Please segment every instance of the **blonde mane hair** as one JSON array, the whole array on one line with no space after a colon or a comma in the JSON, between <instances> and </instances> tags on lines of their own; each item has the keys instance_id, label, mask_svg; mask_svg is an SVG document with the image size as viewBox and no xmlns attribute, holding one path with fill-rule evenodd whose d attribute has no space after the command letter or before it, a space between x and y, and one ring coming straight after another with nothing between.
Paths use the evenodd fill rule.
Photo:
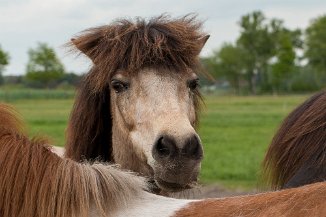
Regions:
<instances>
[{"instance_id":1,"label":"blonde mane hair","mask_svg":"<svg viewBox=\"0 0 326 217\"><path fill-rule=\"evenodd\" d=\"M101 216L107 216L113 211L126 204L140 194L145 188L145 181L141 178L127 172L122 172L115 166L95 163L91 164L87 163L77 163L69 159L63 159L51 152L51 146L44 145L49 143L43 139L35 139L29 140L23 130L23 125L11 107L0 104L0 199L0 217L6 217L13 216L17 217L22 216L27 217L31 216L38 217L77 217L89 216L92 211L96 210L96 215Z\"/></svg>"}]
</instances>

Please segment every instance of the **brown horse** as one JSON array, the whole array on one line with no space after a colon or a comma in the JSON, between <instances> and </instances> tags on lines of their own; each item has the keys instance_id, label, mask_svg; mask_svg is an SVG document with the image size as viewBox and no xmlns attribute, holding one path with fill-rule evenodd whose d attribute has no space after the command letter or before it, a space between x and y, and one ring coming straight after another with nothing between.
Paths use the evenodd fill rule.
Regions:
<instances>
[{"instance_id":1,"label":"brown horse","mask_svg":"<svg viewBox=\"0 0 326 217\"><path fill-rule=\"evenodd\" d=\"M108 212L113 212L120 203L126 204L135 197L139 195L145 187L144 180L129 173L123 172L114 166L104 165L96 163L91 165L86 163L77 163L69 159L64 159L51 152L51 147L43 144L49 144L46 140L42 139L29 140L23 131L21 122L12 109L8 106L0 104L0 217L51 217L49 216L64 217L97 216L109 216Z\"/></svg>"},{"instance_id":2,"label":"brown horse","mask_svg":"<svg viewBox=\"0 0 326 217\"><path fill-rule=\"evenodd\" d=\"M326 182L306 186L299 188L255 195L229 198L200 200L201 201L182 200L167 198L146 192L146 183L144 179L118 169L111 165L80 163L68 159L64 159L51 152L51 146L46 146L47 141L38 139L29 140L23 131L21 123L10 107L0 104L0 217L7 217L101 217L151 217L155 216L166 217L184 217L217 216L221 217L238 216L291 216L295 217L312 216L326 216Z\"/></svg>"},{"instance_id":3,"label":"brown horse","mask_svg":"<svg viewBox=\"0 0 326 217\"><path fill-rule=\"evenodd\" d=\"M79 89L71 115L68 128L66 150L66 157L77 161L94 159L119 164L122 168L137 172L143 176L151 177L160 189L167 191L177 191L189 188L196 182L200 167L203 151L199 136L194 129L198 120L199 98L197 73L199 68L198 56L208 37L200 31L202 24L195 20L195 16L187 16L176 19L171 19L165 15L146 21L142 19L130 20L120 20L108 25L90 29L85 31L72 40L72 45L92 60L93 66L82 82Z\"/></svg>"},{"instance_id":4,"label":"brown horse","mask_svg":"<svg viewBox=\"0 0 326 217\"><path fill-rule=\"evenodd\" d=\"M314 95L299 106L292 112L288 116L283 122L277 133L275 135L269 147L263 163L263 170L265 178L270 185L275 189L301 186L307 184L326 180L326 91L322 91Z\"/></svg>"}]
</instances>

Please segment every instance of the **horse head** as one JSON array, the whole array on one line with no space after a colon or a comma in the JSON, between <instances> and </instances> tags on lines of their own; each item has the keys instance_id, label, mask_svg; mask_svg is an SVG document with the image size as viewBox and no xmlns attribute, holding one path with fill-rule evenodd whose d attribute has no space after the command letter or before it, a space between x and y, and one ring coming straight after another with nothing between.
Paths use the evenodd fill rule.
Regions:
<instances>
[{"instance_id":1,"label":"horse head","mask_svg":"<svg viewBox=\"0 0 326 217\"><path fill-rule=\"evenodd\" d=\"M198 56L208 37L200 31L201 23L196 21L194 16L187 16L172 20L166 15L146 21L138 18L135 22L127 20L120 20L110 25L89 29L72 40L72 45L92 60L93 66L81 84L69 123L66 150L66 155L76 160L91 159L98 159L120 164L122 168L134 171L153 180L160 189L167 191L178 191L191 187L197 180L203 155L203 148L199 137L195 130L198 119L198 115L200 96L198 88L198 78L199 60Z\"/></svg>"}]
</instances>

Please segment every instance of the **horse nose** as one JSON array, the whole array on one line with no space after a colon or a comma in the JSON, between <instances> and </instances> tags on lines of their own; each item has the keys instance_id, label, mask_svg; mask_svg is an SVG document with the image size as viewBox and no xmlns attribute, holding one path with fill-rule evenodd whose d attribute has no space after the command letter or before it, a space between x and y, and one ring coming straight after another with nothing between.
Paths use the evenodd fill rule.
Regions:
<instances>
[{"instance_id":1,"label":"horse nose","mask_svg":"<svg viewBox=\"0 0 326 217\"><path fill-rule=\"evenodd\" d=\"M203 156L203 151L202 146L197 136L196 135L192 135L183 140L181 147L177 145L177 144L176 140L172 137L167 135L164 135L159 137L154 145L153 149L152 150L152 154L154 159L159 162L163 159L169 160L177 158L183 157L195 160L200 160Z\"/></svg>"},{"instance_id":2,"label":"horse nose","mask_svg":"<svg viewBox=\"0 0 326 217\"><path fill-rule=\"evenodd\" d=\"M183 148L181 153L186 157L197 160L201 159L203 156L203 151L202 146L197 136L195 135L193 135L186 139L186 142Z\"/></svg>"},{"instance_id":3,"label":"horse nose","mask_svg":"<svg viewBox=\"0 0 326 217\"><path fill-rule=\"evenodd\" d=\"M153 148L152 153L154 159L158 161L163 158L170 158L174 157L177 153L177 146L175 141L172 137L166 136L161 136L156 142Z\"/></svg>"}]
</instances>

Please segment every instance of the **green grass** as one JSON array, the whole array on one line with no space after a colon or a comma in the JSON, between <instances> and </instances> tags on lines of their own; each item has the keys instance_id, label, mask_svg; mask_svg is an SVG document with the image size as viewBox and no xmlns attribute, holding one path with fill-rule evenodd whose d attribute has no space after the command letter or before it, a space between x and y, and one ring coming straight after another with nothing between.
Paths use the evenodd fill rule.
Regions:
<instances>
[{"instance_id":1,"label":"green grass","mask_svg":"<svg viewBox=\"0 0 326 217\"><path fill-rule=\"evenodd\" d=\"M244 97L228 96L205 96L205 102L206 106L203 110L199 132L204 145L205 155L202 166L201 178L201 182L206 183L219 183L231 188L236 187L247 188L251 188L255 187L259 173L259 168L266 149L274 133L281 121L290 111L308 96L300 95L298 96L281 96L277 97L271 96ZM64 136L68 118L72 105L73 101L72 97L65 99L46 97L41 94L42 97L37 97L33 99L21 100L19 97L14 100L9 100L19 111L27 122L29 129L30 135L46 135L52 139L54 145L64 146ZM0 96L0 102L4 99Z\"/></svg>"},{"instance_id":2,"label":"green grass","mask_svg":"<svg viewBox=\"0 0 326 217\"><path fill-rule=\"evenodd\" d=\"M206 107L201 118L201 122L199 132L204 145L205 155L202 166L201 181L207 183L219 182L230 187L236 187L251 188L256 186L259 174L259 169L265 152L271 139L282 120L290 111L308 96L282 96L278 97L270 96L246 97L224 96L206 96Z\"/></svg>"},{"instance_id":3,"label":"green grass","mask_svg":"<svg viewBox=\"0 0 326 217\"><path fill-rule=\"evenodd\" d=\"M65 130L67 125L67 121L72 107L73 99L32 99L30 100L19 100L9 103L14 105L18 110L23 117L23 118L27 123L27 129L31 136L39 135L40 136L45 136L50 139L51 143L58 146L64 146L65 136Z\"/></svg>"}]
</instances>

